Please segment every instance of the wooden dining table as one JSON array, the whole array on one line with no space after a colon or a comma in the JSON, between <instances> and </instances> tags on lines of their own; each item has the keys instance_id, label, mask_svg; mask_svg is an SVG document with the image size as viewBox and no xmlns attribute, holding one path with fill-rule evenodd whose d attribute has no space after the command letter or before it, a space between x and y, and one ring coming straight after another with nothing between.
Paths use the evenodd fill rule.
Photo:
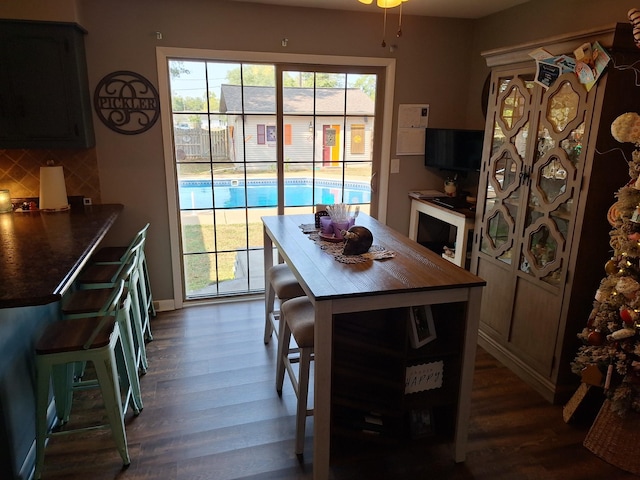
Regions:
<instances>
[{"instance_id":1,"label":"wooden dining table","mask_svg":"<svg viewBox=\"0 0 640 480\"><path fill-rule=\"evenodd\" d=\"M465 460L471 394L482 288L485 284L484 280L442 258L436 253L388 227L366 214L360 212L355 225L364 226L372 232L374 245L393 253L393 257L356 263L343 263L324 251L300 226L315 224L314 215L283 215L262 217L264 236L264 257L265 273L274 263L274 249L279 258L288 264L315 308L314 352L315 356L314 385L313 473L314 480L326 480L330 478L331 405L333 330L333 317L340 314L395 308L458 302L466 304L461 357L462 362L453 443L453 460L460 463Z\"/></svg>"}]
</instances>

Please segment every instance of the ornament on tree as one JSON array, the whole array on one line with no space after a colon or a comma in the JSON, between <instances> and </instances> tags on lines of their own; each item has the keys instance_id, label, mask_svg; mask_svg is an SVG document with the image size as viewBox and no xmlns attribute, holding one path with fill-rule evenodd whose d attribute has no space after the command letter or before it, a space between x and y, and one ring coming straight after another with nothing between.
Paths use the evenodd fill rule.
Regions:
<instances>
[{"instance_id":1,"label":"ornament on tree","mask_svg":"<svg viewBox=\"0 0 640 480\"><path fill-rule=\"evenodd\" d=\"M637 8L633 8L628 11L628 18L633 27L633 32L634 42L636 46L640 48L640 12Z\"/></svg>"}]
</instances>

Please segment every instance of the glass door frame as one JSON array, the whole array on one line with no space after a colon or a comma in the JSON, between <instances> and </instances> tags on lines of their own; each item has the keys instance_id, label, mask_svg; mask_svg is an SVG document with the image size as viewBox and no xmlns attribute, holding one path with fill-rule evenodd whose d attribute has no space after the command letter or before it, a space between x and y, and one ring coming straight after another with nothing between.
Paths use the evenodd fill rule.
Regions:
<instances>
[{"instance_id":1,"label":"glass door frame","mask_svg":"<svg viewBox=\"0 0 640 480\"><path fill-rule=\"evenodd\" d=\"M379 168L373 172L372 187L377 197L377 219L385 224L388 198L389 172L391 149L391 129L393 112L395 68L395 59L355 57L345 57L325 55L282 54L263 52L222 51L169 47L156 47L156 55L161 111L170 112L171 103L169 81L168 60L172 58L186 58L248 62L278 63L319 66L324 65L367 66L383 68L384 96L382 110L375 128L379 131L380 159ZM181 263L180 238L178 221L179 213L179 204L176 189L176 178L172 139L172 125L171 114L161 115L161 121L168 207L172 273L174 298L174 309L182 308L184 303L183 283Z\"/></svg>"}]
</instances>

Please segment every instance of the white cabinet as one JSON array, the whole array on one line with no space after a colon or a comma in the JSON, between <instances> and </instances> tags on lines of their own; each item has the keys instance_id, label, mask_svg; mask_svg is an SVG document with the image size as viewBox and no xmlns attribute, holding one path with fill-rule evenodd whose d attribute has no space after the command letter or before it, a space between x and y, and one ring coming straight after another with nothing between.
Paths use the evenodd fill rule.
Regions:
<instances>
[{"instance_id":1,"label":"white cabinet","mask_svg":"<svg viewBox=\"0 0 640 480\"><path fill-rule=\"evenodd\" d=\"M453 263L464 268L468 266L468 253L470 249L470 239L473 232L474 220L472 211L467 209L450 209L425 200L412 198L409 232L409 238L423 244ZM451 257L443 253L443 245L455 246L455 255Z\"/></svg>"}]
</instances>

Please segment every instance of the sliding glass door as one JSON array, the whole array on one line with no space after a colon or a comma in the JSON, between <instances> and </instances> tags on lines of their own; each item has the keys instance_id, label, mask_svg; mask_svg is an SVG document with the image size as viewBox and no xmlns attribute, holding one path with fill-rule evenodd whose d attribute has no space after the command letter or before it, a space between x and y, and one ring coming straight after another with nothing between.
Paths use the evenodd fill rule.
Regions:
<instances>
[{"instance_id":1,"label":"sliding glass door","mask_svg":"<svg viewBox=\"0 0 640 480\"><path fill-rule=\"evenodd\" d=\"M312 213L316 204L347 203L360 206L362 211L375 213L376 197L370 183L377 167L373 159L379 158L375 127L382 79L379 68L221 61L183 57L167 59L168 84L171 102L171 136L180 246L181 271L184 299L189 300L256 293L264 290L262 216L289 213Z\"/></svg>"}]
</instances>

